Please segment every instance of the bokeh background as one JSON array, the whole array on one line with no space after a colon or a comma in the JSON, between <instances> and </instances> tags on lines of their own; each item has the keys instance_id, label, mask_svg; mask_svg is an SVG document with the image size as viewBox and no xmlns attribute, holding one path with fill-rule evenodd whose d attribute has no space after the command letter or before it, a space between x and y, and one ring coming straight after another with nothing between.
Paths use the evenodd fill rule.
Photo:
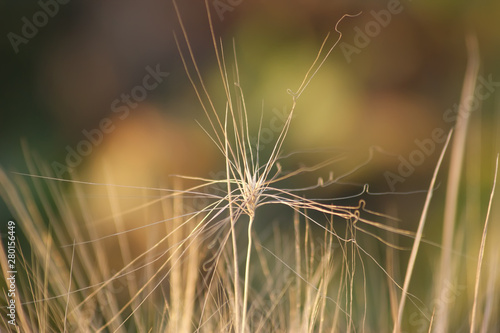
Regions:
<instances>
[{"instance_id":1,"label":"bokeh background","mask_svg":"<svg viewBox=\"0 0 500 333\"><path fill-rule=\"evenodd\" d=\"M496 17L500 5L493 1L460 2L446 1L391 2L313 1L234 2L208 1L216 32L225 46L228 63L232 63L234 44L251 124L255 134L262 114L264 130L261 135L262 153L269 152L291 104L287 89L297 89L326 35L332 33L327 48L337 37L333 28L342 15L363 12L359 17L345 19L339 26L345 42L334 50L299 102L294 122L285 146L285 153L322 149L324 153L306 154L292 159L288 168L321 161L340 150L352 153L352 159L332 169L296 180L301 185L315 183L317 176L327 178L331 170L337 176L363 162L371 146L380 146L388 154L376 154L370 163L345 180L360 185L368 183L372 192L400 192L425 190L442 145L436 145L436 149L403 181L389 187L385 172L397 173L400 156L407 159L417 147L415 141L432 137L432 130L439 128L446 132L453 126L456 113L446 113L458 105L466 64L465 34L477 34L481 55L481 76L495 81L499 76L500 41ZM75 1L66 2L2 1L1 83L0 164L8 171L27 172L22 142L52 169L56 176L68 178L72 170L96 180L102 179L101 161L109 163L118 183L147 186L175 174L216 178L224 168L223 160L201 126L207 127L208 123L185 73L174 38L176 33L185 49L177 15L170 1ZM204 1L179 1L179 10L186 27L192 49L210 93L221 113L225 107ZM495 91L473 112L468 140L470 147L467 157L479 183L487 187L491 180L494 152L498 150L498 95ZM114 109L126 105L123 96L142 84L149 67L168 74L155 88L147 91L143 102L132 101L127 114ZM372 196L373 205L395 203L408 218L415 220L415 212L420 210L424 196ZM100 130L102 119L109 119L113 129L88 148L88 155L66 160L86 138L85 133ZM384 27L380 25L367 37L359 37L374 21L373 11L386 11L392 2L398 10ZM360 192L360 186L352 188L338 187L321 193L333 197ZM35 33L25 27L27 19L32 25L38 19ZM45 22L39 11L51 12Z\"/></svg>"},{"instance_id":2,"label":"bokeh background","mask_svg":"<svg viewBox=\"0 0 500 333\"><path fill-rule=\"evenodd\" d=\"M469 33L477 35L481 57L480 77L500 82L500 43L499 26L500 1L299 1L208 1L215 32L223 43L229 64L233 64L233 46L236 51L241 82L253 133L257 132L261 114L263 118L263 155L268 154L279 133L272 129L282 124L283 117L292 105L287 89L297 89L329 32L328 47L336 40L335 25L344 14L363 14L343 20L338 27L344 34L341 45L335 48L298 103L294 120L284 148L284 153L301 152L283 163L285 169L314 164L342 151L348 153L347 161L293 181L290 186L306 186L317 183L317 177L327 178L331 170L337 175L354 169L366 160L370 147L379 145L385 152L375 154L370 162L345 179L346 184L313 191L311 197L333 198L358 194L366 183L372 192L385 195L365 195L370 210L393 214L401 220L400 228L415 229L426 193L403 194L386 192L418 192L427 189L442 143L438 145L411 174L393 188L387 184L386 171L397 173L400 156L407 158L417 147L414 140L425 140L437 128L447 132L455 123L443 116L459 102L466 64L465 36ZM182 49L186 50L177 16L170 0L88 1L71 0L64 3L52 1L0 1L1 52L0 107L0 165L8 171L27 172L22 142L38 160L50 166L54 175L63 178L78 177L88 181L105 182L111 175L114 183L141 186L155 186L163 182L173 182L171 175L179 174L204 177L219 177L225 162L203 129L208 123L185 72L174 37L178 36ZM463 204L476 200L466 215L471 224L468 235L479 239L492 179L495 155L500 149L500 94L497 85L471 115L464 169L465 180L474 190L459 198ZM225 106L204 1L178 1L179 10L201 73L218 109L223 113ZM113 103L117 98L124 107L123 96L142 84L149 67L169 74L140 102L133 100L126 117L122 112L114 112ZM100 128L104 118L114 126L89 152L63 173L53 166L67 166L66 157L86 138L85 133ZM440 177L426 233L428 239L439 242L446 176ZM372 11L388 10L388 3L399 3L400 12L391 16L388 24L359 45L359 33L375 22ZM32 22L44 6L54 13L33 35L13 47L13 33L22 37L26 20ZM1 218L6 222L11 214L2 205ZM268 211L269 218L278 219L283 211ZM347 44L357 48L357 52L348 53Z\"/></svg>"}]
</instances>

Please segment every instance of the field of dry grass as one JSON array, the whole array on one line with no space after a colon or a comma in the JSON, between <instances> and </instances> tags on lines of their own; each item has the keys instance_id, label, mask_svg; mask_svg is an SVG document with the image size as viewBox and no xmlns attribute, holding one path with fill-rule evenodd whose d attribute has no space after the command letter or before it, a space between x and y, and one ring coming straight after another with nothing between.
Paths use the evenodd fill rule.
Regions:
<instances>
[{"instance_id":1,"label":"field of dry grass","mask_svg":"<svg viewBox=\"0 0 500 333\"><path fill-rule=\"evenodd\" d=\"M0 254L2 291L0 328L2 332L418 332L495 332L499 330L500 249L495 236L500 235L498 194L495 190L498 166L497 152L488 157L490 173L479 176L468 136L470 106L476 90L480 64L478 43L474 35L467 35L467 62L461 94L461 116L436 151L440 154L431 176L416 192L424 198L416 224L405 223L397 215L405 207L371 205L378 194L362 183L354 194L336 198L318 196L321 191L341 183L355 171L373 162L377 154L385 154L380 147L370 147L363 161L341 174L332 171L350 156L341 152L315 164L301 164L292 169L283 167L308 152L285 153L284 148L304 96L343 37L338 22L317 53L309 68L296 69L303 74L303 81L290 83L295 89L287 91L291 106L273 141L261 153L263 116L258 124L252 123L240 78L237 43L218 40L207 1L208 18L217 67L224 108L218 107L191 47L190 33L184 26L181 12L176 12L181 26L174 38L187 75L206 117L201 126L225 169L220 179L177 174L161 182L133 185L116 182L114 171L105 163L97 165L100 177L72 173L72 178L59 177L41 157L24 145L27 173L0 171L0 194L11 214L16 229L2 225L3 243ZM15 243L15 316L9 308L11 277L9 241ZM477 188L477 177L487 178L487 186ZM279 220L261 212L277 211ZM350 20L358 15L346 15L341 20Z\"/></svg>"}]
</instances>

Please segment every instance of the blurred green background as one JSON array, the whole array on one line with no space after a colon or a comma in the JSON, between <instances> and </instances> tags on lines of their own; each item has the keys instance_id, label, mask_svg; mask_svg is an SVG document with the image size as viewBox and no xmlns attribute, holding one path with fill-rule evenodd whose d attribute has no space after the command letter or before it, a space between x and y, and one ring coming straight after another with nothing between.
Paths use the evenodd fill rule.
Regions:
<instances>
[{"instance_id":1,"label":"blurred green background","mask_svg":"<svg viewBox=\"0 0 500 333\"><path fill-rule=\"evenodd\" d=\"M372 162L348 179L357 184L369 183L372 192L425 190L441 145L408 177L391 189L384 175L387 170L397 174L398 156L406 157L417 148L414 141L429 138L436 127L447 131L454 124L442 116L459 101L466 61L465 33L477 34L481 55L481 76L500 78L500 41L496 16L500 11L500 3L493 1L457 2L453 1L355 2L351 1L208 1L216 31L224 44L228 64L232 63L234 42L251 125L255 133L262 113L264 129L260 142L274 142L278 132L268 128L279 126L292 101L286 89L297 89L326 35L331 32L327 47L338 37L333 28L342 15L363 12L359 17L345 19L338 27L344 34L342 42L333 52L301 98L284 152L325 149L325 153L300 155L288 167L324 160L334 148L354 153L350 162L337 168L348 170L367 157L368 147L376 145L393 155L376 154ZM183 41L177 18L171 1L54 1L1 1L2 53L0 163L6 170L26 172L21 140L51 166L56 175L67 178L70 174L64 168L70 150L76 151L85 134L99 128L103 118L111 119L113 129L91 146L89 156L80 156L72 169L85 172L91 169L93 161L104 157L111 161L115 173L124 175L116 181L139 184L146 180L178 173L211 177L223 170L223 161L196 121L204 126L208 124L185 73L174 39L174 33ZM179 1L179 9L202 74L222 115L225 104L210 36L204 1ZM498 148L498 94L495 90L472 115L469 136L486 182L490 182L494 153ZM113 102L126 94L143 82L148 66L169 73L158 86L146 92L145 100L136 104L122 120L120 112L113 112ZM391 196L389 200L420 209L423 198ZM377 23L374 14L391 9L395 10L385 25ZM305 184L314 183L319 175L327 179L330 169L302 180ZM37 19L34 33L25 27L27 21L33 25ZM262 153L267 153L273 144L266 144Z\"/></svg>"}]
</instances>

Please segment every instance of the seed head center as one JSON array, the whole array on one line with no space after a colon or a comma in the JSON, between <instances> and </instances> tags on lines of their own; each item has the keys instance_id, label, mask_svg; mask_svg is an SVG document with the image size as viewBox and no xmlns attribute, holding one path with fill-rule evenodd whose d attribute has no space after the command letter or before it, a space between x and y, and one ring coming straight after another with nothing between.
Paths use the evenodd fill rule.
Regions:
<instances>
[{"instance_id":1,"label":"seed head center","mask_svg":"<svg viewBox=\"0 0 500 333\"><path fill-rule=\"evenodd\" d=\"M256 179L250 179L250 181L246 183L246 185L244 188L244 195L245 203L247 211L247 214L252 217L254 216L255 211L261 192L261 187L260 182L255 180Z\"/></svg>"}]
</instances>

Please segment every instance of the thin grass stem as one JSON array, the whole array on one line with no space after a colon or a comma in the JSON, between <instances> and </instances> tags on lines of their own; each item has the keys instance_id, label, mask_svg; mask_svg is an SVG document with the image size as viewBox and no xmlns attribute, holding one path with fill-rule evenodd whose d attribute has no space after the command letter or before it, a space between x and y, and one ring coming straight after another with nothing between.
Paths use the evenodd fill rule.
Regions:
<instances>
[{"instance_id":1,"label":"thin grass stem","mask_svg":"<svg viewBox=\"0 0 500 333\"><path fill-rule=\"evenodd\" d=\"M474 298L471 317L470 333L474 333L476 325L477 309L478 298L482 264L483 263L484 251L486 241L487 231L492 204L496 185L499 159L499 155L497 155L494 179L489 201L487 213L483 231L478 259L474 291Z\"/></svg>"},{"instance_id":2,"label":"thin grass stem","mask_svg":"<svg viewBox=\"0 0 500 333\"><path fill-rule=\"evenodd\" d=\"M246 258L245 271L244 291L243 298L242 316L241 327L241 333L245 333L246 329L247 306L248 298L248 294L250 275L250 265L252 245L252 227L254 220L254 215L250 216L248 227L248 242Z\"/></svg>"},{"instance_id":3,"label":"thin grass stem","mask_svg":"<svg viewBox=\"0 0 500 333\"><path fill-rule=\"evenodd\" d=\"M442 150L440 157L436 166L434 172L424 206L417 231L417 232L410 256L403 286L401 299L399 305L397 321L395 322L393 333L398 333L401 329L401 325L405 304L416 258L423 233L428 210L433 193L434 184L449 143L453 132L452 130L448 135L447 140Z\"/></svg>"}]
</instances>

